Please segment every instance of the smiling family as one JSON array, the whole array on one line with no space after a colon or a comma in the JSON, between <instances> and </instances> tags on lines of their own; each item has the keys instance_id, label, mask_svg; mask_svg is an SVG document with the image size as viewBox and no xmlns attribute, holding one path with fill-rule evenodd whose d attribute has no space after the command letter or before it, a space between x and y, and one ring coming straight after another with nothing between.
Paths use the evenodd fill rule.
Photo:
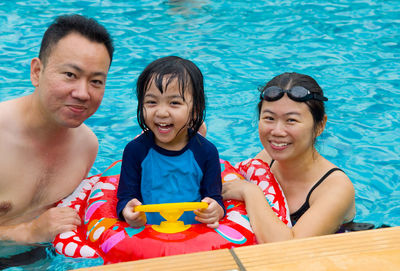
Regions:
<instances>
[{"instance_id":1,"label":"smiling family","mask_svg":"<svg viewBox=\"0 0 400 271\"><path fill-rule=\"evenodd\" d=\"M222 199L244 200L252 228L259 243L335 233L342 224L351 221L355 216L354 188L346 174L319 154L315 147L316 138L323 132L327 119L324 107L325 97L318 83L311 77L296 73L285 73L275 77L260 89L260 98L258 102L259 124L258 128L263 150L254 157L268 163L286 197L291 215L293 227L288 227L279 220L268 204L261 189L250 182L238 180L222 185L218 151L214 145L198 132L204 128L205 99L202 73L193 62L172 55L153 61L142 72L137 82L138 122L144 133L129 143L124 150L118 198L117 212L120 218L135 227L158 222L159 218L135 211L133 207L142 204L193 201L206 201L209 208L198 210L184 218L188 223L204 223L213 228L218 227L218 222L226 213ZM33 94L0 103L0 225L0 240L10 240L22 243L49 242L58 234L75 228L82 222L76 211L67 207L54 207L57 202L70 194L88 174L96 158L98 147L97 137L83 122L97 110L103 97L107 76L113 57L112 40L106 29L94 20L78 15L59 16L44 34L39 55L31 61L31 81L35 88Z\"/></svg>"}]
</instances>

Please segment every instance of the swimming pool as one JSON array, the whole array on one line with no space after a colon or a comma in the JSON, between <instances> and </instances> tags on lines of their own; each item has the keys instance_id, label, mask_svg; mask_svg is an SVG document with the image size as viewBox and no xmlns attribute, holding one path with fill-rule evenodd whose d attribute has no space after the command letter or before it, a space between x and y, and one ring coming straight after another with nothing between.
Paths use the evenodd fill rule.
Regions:
<instances>
[{"instance_id":1,"label":"swimming pool","mask_svg":"<svg viewBox=\"0 0 400 271\"><path fill-rule=\"evenodd\" d=\"M3 1L0 5L0 89L0 101L30 93L33 89L29 79L30 58L37 56L43 32L54 17L63 13L78 13L93 17L106 26L113 36L116 49L103 102L97 113L86 122L98 136L100 143L99 155L90 174L101 172L113 161L120 159L124 146L141 130L136 121L136 98L134 94L135 80L146 64L161 56L177 55L193 60L204 73L207 98L207 113L208 137L218 148L221 157L232 162L237 162L255 155L261 148L258 138L256 114L257 88L275 75L289 70L311 75L319 82L329 100L327 104L328 124L318 143L319 150L328 159L346 171L356 187L357 221L400 226L400 18L400 2L395 0L285 1L209 1L205 0L167 1L52 1L50 7L47 1L31 1ZM47 261L48 269L63 270L99 264L95 261L79 261L57 256Z\"/></svg>"}]
</instances>

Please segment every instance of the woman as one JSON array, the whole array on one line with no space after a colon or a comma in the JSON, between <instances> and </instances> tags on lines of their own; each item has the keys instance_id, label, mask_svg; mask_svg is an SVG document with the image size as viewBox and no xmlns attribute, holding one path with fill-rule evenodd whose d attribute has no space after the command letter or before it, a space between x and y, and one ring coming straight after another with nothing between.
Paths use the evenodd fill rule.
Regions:
<instances>
[{"instance_id":1,"label":"woman","mask_svg":"<svg viewBox=\"0 0 400 271\"><path fill-rule=\"evenodd\" d=\"M296 73L285 73L275 77L261 89L260 101L258 105L259 119L259 137L264 148L255 158L260 159L269 164L272 172L283 190L290 210L293 227L289 228L279 220L268 204L263 193L259 187L252 183L238 180L224 184L223 189L223 198L241 200L245 202L248 215L254 232L259 243L279 241L335 233L343 223L351 221L355 215L354 187L346 174L319 154L315 147L316 138L323 132L327 119L325 112L324 103L327 99L316 81L309 76Z\"/></svg>"}]
</instances>

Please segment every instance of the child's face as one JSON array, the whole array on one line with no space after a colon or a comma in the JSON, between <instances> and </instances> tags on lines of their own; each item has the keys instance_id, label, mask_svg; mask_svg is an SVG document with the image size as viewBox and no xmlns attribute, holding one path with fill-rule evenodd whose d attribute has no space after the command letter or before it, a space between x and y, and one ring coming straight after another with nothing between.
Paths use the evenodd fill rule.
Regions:
<instances>
[{"instance_id":1,"label":"child's face","mask_svg":"<svg viewBox=\"0 0 400 271\"><path fill-rule=\"evenodd\" d=\"M190 90L185 89L184 99L181 95L177 79L173 79L169 84L167 89L162 94L156 86L153 79L145 94L144 99L144 108L143 113L146 126L155 134L155 143L162 148L169 150L180 150L187 144L188 140L187 126L192 108L192 95ZM164 77L163 85L169 79Z\"/></svg>"}]
</instances>

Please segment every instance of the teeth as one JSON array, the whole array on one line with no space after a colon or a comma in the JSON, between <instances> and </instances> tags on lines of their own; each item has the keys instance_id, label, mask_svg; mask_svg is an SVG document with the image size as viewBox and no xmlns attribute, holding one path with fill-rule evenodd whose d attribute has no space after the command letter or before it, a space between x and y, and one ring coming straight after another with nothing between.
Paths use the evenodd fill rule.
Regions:
<instances>
[{"instance_id":1,"label":"teeth","mask_svg":"<svg viewBox=\"0 0 400 271\"><path fill-rule=\"evenodd\" d=\"M287 143L276 143L272 142L273 145L279 147L287 146L289 144Z\"/></svg>"},{"instance_id":2,"label":"teeth","mask_svg":"<svg viewBox=\"0 0 400 271\"><path fill-rule=\"evenodd\" d=\"M168 126L168 124L159 124L159 126L164 127Z\"/></svg>"}]
</instances>

